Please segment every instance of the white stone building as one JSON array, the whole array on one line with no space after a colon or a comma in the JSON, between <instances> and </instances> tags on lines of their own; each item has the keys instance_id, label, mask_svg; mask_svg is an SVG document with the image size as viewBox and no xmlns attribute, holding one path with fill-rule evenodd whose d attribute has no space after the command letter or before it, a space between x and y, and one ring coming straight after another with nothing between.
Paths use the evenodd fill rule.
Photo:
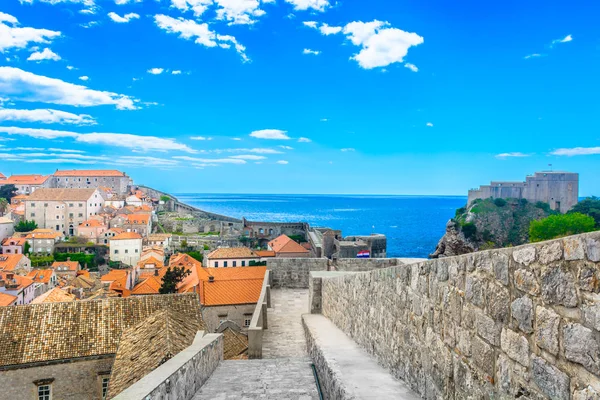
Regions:
<instances>
[{"instance_id":1,"label":"white stone building","mask_svg":"<svg viewBox=\"0 0 600 400\"><path fill-rule=\"evenodd\" d=\"M260 262L260 257L247 247L238 247L236 248L220 248L213 251L206 256L205 267L215 268L226 267L245 267L250 265L250 262Z\"/></svg>"},{"instance_id":2,"label":"white stone building","mask_svg":"<svg viewBox=\"0 0 600 400\"><path fill-rule=\"evenodd\" d=\"M2 243L4 239L8 238L13 236L14 231L14 224L12 220L12 219L5 217L0 217L0 243Z\"/></svg>"},{"instance_id":3,"label":"white stone building","mask_svg":"<svg viewBox=\"0 0 600 400\"><path fill-rule=\"evenodd\" d=\"M142 237L140 234L133 232L124 232L110 239L110 260L114 262L120 262L126 265L135 266L140 260L142 249Z\"/></svg>"}]
</instances>

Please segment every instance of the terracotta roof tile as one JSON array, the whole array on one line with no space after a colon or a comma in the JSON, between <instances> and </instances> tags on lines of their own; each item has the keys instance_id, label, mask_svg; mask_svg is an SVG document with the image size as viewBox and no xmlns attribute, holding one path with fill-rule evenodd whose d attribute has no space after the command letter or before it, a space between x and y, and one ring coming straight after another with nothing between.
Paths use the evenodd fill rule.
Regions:
<instances>
[{"instance_id":1,"label":"terracotta roof tile","mask_svg":"<svg viewBox=\"0 0 600 400\"><path fill-rule=\"evenodd\" d=\"M123 177L126 175L122 172L117 170L58 170L52 175L60 177L119 177Z\"/></svg>"},{"instance_id":2,"label":"terracotta roof tile","mask_svg":"<svg viewBox=\"0 0 600 400\"><path fill-rule=\"evenodd\" d=\"M80 228L91 227L105 227L106 225L102 222L96 219L90 219L83 222L79 225Z\"/></svg>"},{"instance_id":3,"label":"terracotta roof tile","mask_svg":"<svg viewBox=\"0 0 600 400\"><path fill-rule=\"evenodd\" d=\"M44 183L50 176L45 176L33 174L34 175L13 175L6 179L2 181L2 185L10 184L19 185L39 185Z\"/></svg>"},{"instance_id":4,"label":"terracotta roof tile","mask_svg":"<svg viewBox=\"0 0 600 400\"><path fill-rule=\"evenodd\" d=\"M269 246L277 253L308 253L309 251L286 235L282 235L269 242Z\"/></svg>"},{"instance_id":5,"label":"terracotta roof tile","mask_svg":"<svg viewBox=\"0 0 600 400\"><path fill-rule=\"evenodd\" d=\"M197 294L176 295L134 296L126 298L110 298L102 300L50 303L0 308L0 340L2 347L0 354L0 367L37 362L44 362L90 356L109 355L115 354L123 331L139 323L157 311L164 309L171 309L183 314L185 319L201 321L200 303Z\"/></svg>"},{"instance_id":6,"label":"terracotta roof tile","mask_svg":"<svg viewBox=\"0 0 600 400\"><path fill-rule=\"evenodd\" d=\"M6 238L2 243L3 246L24 246L27 241L25 237L9 237L11 238Z\"/></svg>"},{"instance_id":7,"label":"terracotta roof tile","mask_svg":"<svg viewBox=\"0 0 600 400\"><path fill-rule=\"evenodd\" d=\"M236 247L232 248L219 248L213 251L207 255L207 258L212 259L218 259L251 258L257 258L257 255L250 249L246 247Z\"/></svg>"},{"instance_id":8,"label":"terracotta roof tile","mask_svg":"<svg viewBox=\"0 0 600 400\"><path fill-rule=\"evenodd\" d=\"M128 270L124 269L111 269L108 273L100 277L101 282L111 282L122 278L127 276L129 272Z\"/></svg>"},{"instance_id":9,"label":"terracotta roof tile","mask_svg":"<svg viewBox=\"0 0 600 400\"><path fill-rule=\"evenodd\" d=\"M229 327L227 327L221 332L224 337L224 347L223 351L225 360L234 359L239 359L241 355L247 353L248 347L248 338L245 334L236 331Z\"/></svg>"},{"instance_id":10,"label":"terracotta roof tile","mask_svg":"<svg viewBox=\"0 0 600 400\"><path fill-rule=\"evenodd\" d=\"M276 255L277 254L273 251L263 250L258 250L254 252L260 257L275 257Z\"/></svg>"},{"instance_id":11,"label":"terracotta roof tile","mask_svg":"<svg viewBox=\"0 0 600 400\"><path fill-rule=\"evenodd\" d=\"M57 287L51 290L50 290L34 299L30 304L54 303L59 302L72 302L76 300L75 296L66 292L62 289Z\"/></svg>"},{"instance_id":12,"label":"terracotta roof tile","mask_svg":"<svg viewBox=\"0 0 600 400\"><path fill-rule=\"evenodd\" d=\"M38 283L42 283L46 284L49 283L55 270L52 269L34 269L27 274L27 277Z\"/></svg>"},{"instance_id":13,"label":"terracotta roof tile","mask_svg":"<svg viewBox=\"0 0 600 400\"><path fill-rule=\"evenodd\" d=\"M146 225L149 223L150 219L150 214L130 214L125 217L125 222L129 224L141 224Z\"/></svg>"},{"instance_id":14,"label":"terracotta roof tile","mask_svg":"<svg viewBox=\"0 0 600 400\"><path fill-rule=\"evenodd\" d=\"M0 254L0 270L9 271L14 271L17 266L22 259L27 257L22 254Z\"/></svg>"},{"instance_id":15,"label":"terracotta roof tile","mask_svg":"<svg viewBox=\"0 0 600 400\"><path fill-rule=\"evenodd\" d=\"M159 276L151 275L136 285L131 292L132 295L142 295L155 294L159 294L159 290L162 285L162 280Z\"/></svg>"},{"instance_id":16,"label":"terracotta roof tile","mask_svg":"<svg viewBox=\"0 0 600 400\"><path fill-rule=\"evenodd\" d=\"M55 261L51 266L52 269L60 271L76 271L80 269L80 267L79 262L75 261Z\"/></svg>"},{"instance_id":17,"label":"terracotta roof tile","mask_svg":"<svg viewBox=\"0 0 600 400\"><path fill-rule=\"evenodd\" d=\"M33 284L34 282L32 279L9 272L0 271L0 279L5 281L7 286L10 284L16 284L15 290L20 290L24 288ZM13 277L9 280L10 275Z\"/></svg>"},{"instance_id":18,"label":"terracotta roof tile","mask_svg":"<svg viewBox=\"0 0 600 400\"><path fill-rule=\"evenodd\" d=\"M116 236L111 238L111 240L123 240L138 239L142 239L142 236L139 234L135 232L122 232Z\"/></svg>"},{"instance_id":19,"label":"terracotta roof tile","mask_svg":"<svg viewBox=\"0 0 600 400\"><path fill-rule=\"evenodd\" d=\"M258 301L262 288L266 267L241 267L239 268L202 268L199 272L201 281L200 290L201 303L206 306L244 304L253 304ZM215 279L210 281L210 275Z\"/></svg>"},{"instance_id":20,"label":"terracotta roof tile","mask_svg":"<svg viewBox=\"0 0 600 400\"><path fill-rule=\"evenodd\" d=\"M27 200L28 202L35 201L86 201L90 199L96 190L97 189L76 189L54 188L40 188L31 194Z\"/></svg>"},{"instance_id":21,"label":"terracotta roof tile","mask_svg":"<svg viewBox=\"0 0 600 400\"><path fill-rule=\"evenodd\" d=\"M17 297L9 294L4 293L0 293L0 306L7 306L14 305L17 299Z\"/></svg>"}]
</instances>

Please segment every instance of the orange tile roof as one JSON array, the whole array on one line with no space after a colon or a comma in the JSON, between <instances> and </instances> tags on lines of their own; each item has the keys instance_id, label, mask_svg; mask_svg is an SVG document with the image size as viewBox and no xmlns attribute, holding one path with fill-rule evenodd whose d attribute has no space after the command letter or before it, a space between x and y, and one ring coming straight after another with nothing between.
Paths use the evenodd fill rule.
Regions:
<instances>
[{"instance_id":1,"label":"orange tile roof","mask_svg":"<svg viewBox=\"0 0 600 400\"><path fill-rule=\"evenodd\" d=\"M11 272L9 271L14 271L19 262L26 256L22 254L0 254L0 270L6 271Z\"/></svg>"},{"instance_id":2,"label":"orange tile roof","mask_svg":"<svg viewBox=\"0 0 600 400\"><path fill-rule=\"evenodd\" d=\"M308 253L309 251L286 235L282 235L269 242L269 246L277 253Z\"/></svg>"},{"instance_id":3,"label":"orange tile roof","mask_svg":"<svg viewBox=\"0 0 600 400\"><path fill-rule=\"evenodd\" d=\"M24 200L28 198L30 196L23 194L19 194L21 195L13 196L11 200L11 201L16 199L19 200Z\"/></svg>"},{"instance_id":4,"label":"orange tile roof","mask_svg":"<svg viewBox=\"0 0 600 400\"><path fill-rule=\"evenodd\" d=\"M36 269L31 271L27 274L27 277L31 279L35 282L47 284L50 280L55 270L51 269Z\"/></svg>"},{"instance_id":5,"label":"orange tile roof","mask_svg":"<svg viewBox=\"0 0 600 400\"><path fill-rule=\"evenodd\" d=\"M117 170L57 170L54 174L54 176L77 177L123 177L126 175L122 172Z\"/></svg>"},{"instance_id":6,"label":"orange tile roof","mask_svg":"<svg viewBox=\"0 0 600 400\"><path fill-rule=\"evenodd\" d=\"M17 299L17 296L15 296L8 294L4 293L0 293L0 306L9 306L14 304Z\"/></svg>"},{"instance_id":7,"label":"orange tile roof","mask_svg":"<svg viewBox=\"0 0 600 400\"><path fill-rule=\"evenodd\" d=\"M275 257L276 255L277 254L273 251L262 250L258 250L254 252L260 257Z\"/></svg>"},{"instance_id":8,"label":"orange tile roof","mask_svg":"<svg viewBox=\"0 0 600 400\"><path fill-rule=\"evenodd\" d=\"M21 238L15 237L9 237L11 238L6 238L2 243L3 246L24 246L26 242L27 241L25 237L19 237Z\"/></svg>"},{"instance_id":9,"label":"orange tile roof","mask_svg":"<svg viewBox=\"0 0 600 400\"><path fill-rule=\"evenodd\" d=\"M16 283L18 286L14 289L18 290L22 289L32 284L33 284L33 280L29 278L23 276L17 275L11 272L0 271L0 279L4 280L8 282L9 282L8 275L13 275L12 281Z\"/></svg>"},{"instance_id":10,"label":"orange tile roof","mask_svg":"<svg viewBox=\"0 0 600 400\"><path fill-rule=\"evenodd\" d=\"M7 177L1 173L0 174L0 179L4 179Z\"/></svg>"},{"instance_id":11,"label":"orange tile roof","mask_svg":"<svg viewBox=\"0 0 600 400\"><path fill-rule=\"evenodd\" d=\"M101 276L100 280L103 282L111 282L122 278L127 276L128 274L128 270L111 269L108 273L102 276Z\"/></svg>"},{"instance_id":12,"label":"orange tile roof","mask_svg":"<svg viewBox=\"0 0 600 400\"><path fill-rule=\"evenodd\" d=\"M34 230L25 237L28 239L57 239L61 237L62 236L61 234L54 231L38 230Z\"/></svg>"},{"instance_id":13,"label":"orange tile roof","mask_svg":"<svg viewBox=\"0 0 600 400\"><path fill-rule=\"evenodd\" d=\"M142 295L155 294L159 294L159 290L162 285L162 279L159 277L153 275L148 277L137 285L134 288L131 292L132 295Z\"/></svg>"},{"instance_id":14,"label":"orange tile roof","mask_svg":"<svg viewBox=\"0 0 600 400\"><path fill-rule=\"evenodd\" d=\"M177 253L172 256L171 257L169 261L169 266L172 266L171 267L175 265L179 266L183 265L194 266L202 267L201 262L197 260L185 253Z\"/></svg>"},{"instance_id":15,"label":"orange tile roof","mask_svg":"<svg viewBox=\"0 0 600 400\"><path fill-rule=\"evenodd\" d=\"M200 293L201 303L206 306L243 304L253 304L258 301L262 287L264 276L266 271L266 267L248 267L244 268L203 268L199 271L201 282ZM209 281L209 276L214 276L214 281Z\"/></svg>"},{"instance_id":16,"label":"orange tile roof","mask_svg":"<svg viewBox=\"0 0 600 400\"><path fill-rule=\"evenodd\" d=\"M257 255L250 249L246 247L236 247L232 248L219 248L213 251L207 255L207 258L212 259L224 259L247 258L257 258Z\"/></svg>"},{"instance_id":17,"label":"orange tile roof","mask_svg":"<svg viewBox=\"0 0 600 400\"><path fill-rule=\"evenodd\" d=\"M22 185L39 185L44 183L50 176L45 176L33 174L34 175L13 175L6 179L2 181L3 185L7 184Z\"/></svg>"},{"instance_id":18,"label":"orange tile roof","mask_svg":"<svg viewBox=\"0 0 600 400\"><path fill-rule=\"evenodd\" d=\"M91 227L105 227L106 225L102 222L96 219L90 219L83 222L79 225L80 228Z\"/></svg>"},{"instance_id":19,"label":"orange tile roof","mask_svg":"<svg viewBox=\"0 0 600 400\"><path fill-rule=\"evenodd\" d=\"M138 239L142 239L142 236L135 232L123 232L112 238L110 239L113 240L121 240Z\"/></svg>"},{"instance_id":20,"label":"orange tile roof","mask_svg":"<svg viewBox=\"0 0 600 400\"><path fill-rule=\"evenodd\" d=\"M35 298L31 303L32 304L54 303L61 302L72 302L76 300L76 297L73 295L60 288L56 287Z\"/></svg>"},{"instance_id":21,"label":"orange tile roof","mask_svg":"<svg viewBox=\"0 0 600 400\"><path fill-rule=\"evenodd\" d=\"M67 270L72 271L76 271L80 269L79 262L75 261L55 261L51 266L52 269L60 271L65 271ZM67 267L67 269L64 268Z\"/></svg>"},{"instance_id":22,"label":"orange tile roof","mask_svg":"<svg viewBox=\"0 0 600 400\"><path fill-rule=\"evenodd\" d=\"M125 217L125 219L126 223L133 224L148 224L150 220L150 214L130 214Z\"/></svg>"},{"instance_id":23,"label":"orange tile roof","mask_svg":"<svg viewBox=\"0 0 600 400\"><path fill-rule=\"evenodd\" d=\"M160 260L153 256L150 256L138 262L138 266L142 269L146 268L145 265L154 265L153 269L154 268L160 269L160 268L164 267L164 262Z\"/></svg>"}]
</instances>

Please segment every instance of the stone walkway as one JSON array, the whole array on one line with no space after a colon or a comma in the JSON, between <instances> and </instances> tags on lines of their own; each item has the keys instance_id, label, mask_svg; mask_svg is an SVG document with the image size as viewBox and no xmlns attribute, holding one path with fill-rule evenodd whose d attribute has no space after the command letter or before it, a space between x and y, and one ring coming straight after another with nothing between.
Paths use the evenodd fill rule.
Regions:
<instances>
[{"instance_id":1,"label":"stone walkway","mask_svg":"<svg viewBox=\"0 0 600 400\"><path fill-rule=\"evenodd\" d=\"M287 400L318 400L319 398L311 366L311 361L307 358L286 359L255 360L228 360L221 363L193 398L193 400L226 400L241 399L248 400L252 399Z\"/></svg>"},{"instance_id":2,"label":"stone walkway","mask_svg":"<svg viewBox=\"0 0 600 400\"><path fill-rule=\"evenodd\" d=\"M268 309L268 329L263 332L263 359L276 358L284 358L307 357L306 343L302 321L302 314L308 313L308 303L309 297L307 289L272 289L271 294L272 308Z\"/></svg>"}]
</instances>

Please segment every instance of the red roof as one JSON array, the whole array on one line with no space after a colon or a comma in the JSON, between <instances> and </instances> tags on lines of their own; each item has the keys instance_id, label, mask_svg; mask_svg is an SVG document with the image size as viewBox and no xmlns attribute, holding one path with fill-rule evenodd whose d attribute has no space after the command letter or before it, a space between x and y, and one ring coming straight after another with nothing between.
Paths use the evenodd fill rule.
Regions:
<instances>
[{"instance_id":1,"label":"red roof","mask_svg":"<svg viewBox=\"0 0 600 400\"><path fill-rule=\"evenodd\" d=\"M0 181L2 179L6 179L6 176L1 173L0 174Z\"/></svg>"},{"instance_id":2,"label":"red roof","mask_svg":"<svg viewBox=\"0 0 600 400\"><path fill-rule=\"evenodd\" d=\"M253 304L258 302L262 288L266 267L241 267L237 268L202 268L198 271L201 281L200 299L202 304L206 306L243 304ZM210 276L214 277L211 282Z\"/></svg>"},{"instance_id":3,"label":"red roof","mask_svg":"<svg viewBox=\"0 0 600 400\"><path fill-rule=\"evenodd\" d=\"M117 170L57 170L54 174L54 176L77 177L122 177L126 175L122 172Z\"/></svg>"},{"instance_id":4,"label":"red roof","mask_svg":"<svg viewBox=\"0 0 600 400\"><path fill-rule=\"evenodd\" d=\"M3 185L7 184L22 185L39 185L44 183L50 176L34 175L13 175L6 179L2 181Z\"/></svg>"},{"instance_id":5,"label":"red roof","mask_svg":"<svg viewBox=\"0 0 600 400\"><path fill-rule=\"evenodd\" d=\"M0 294L0 306L9 306L15 304L17 297L9 294L1 293Z\"/></svg>"},{"instance_id":6,"label":"red roof","mask_svg":"<svg viewBox=\"0 0 600 400\"><path fill-rule=\"evenodd\" d=\"M48 284L54 272L54 270L52 269L37 269L30 271L27 275L27 277L33 280L35 282Z\"/></svg>"},{"instance_id":7,"label":"red roof","mask_svg":"<svg viewBox=\"0 0 600 400\"><path fill-rule=\"evenodd\" d=\"M79 266L79 262L75 261L56 261L52 264L51 268L55 270L62 271L76 271L80 269Z\"/></svg>"},{"instance_id":8,"label":"red roof","mask_svg":"<svg viewBox=\"0 0 600 400\"><path fill-rule=\"evenodd\" d=\"M131 224L143 224L147 225L149 222L150 218L150 214L128 214L130 215L126 215L125 219L126 223Z\"/></svg>"},{"instance_id":9,"label":"red roof","mask_svg":"<svg viewBox=\"0 0 600 400\"><path fill-rule=\"evenodd\" d=\"M123 232L112 238L110 239L113 240L121 240L138 239L142 239L142 236L135 232Z\"/></svg>"},{"instance_id":10,"label":"red roof","mask_svg":"<svg viewBox=\"0 0 600 400\"><path fill-rule=\"evenodd\" d=\"M277 253L308 253L309 251L286 235L281 235L275 239L268 243L271 249Z\"/></svg>"},{"instance_id":11,"label":"red roof","mask_svg":"<svg viewBox=\"0 0 600 400\"><path fill-rule=\"evenodd\" d=\"M22 259L26 257L25 255L21 254L0 254L0 270L7 271L14 271L18 264Z\"/></svg>"}]
</instances>

